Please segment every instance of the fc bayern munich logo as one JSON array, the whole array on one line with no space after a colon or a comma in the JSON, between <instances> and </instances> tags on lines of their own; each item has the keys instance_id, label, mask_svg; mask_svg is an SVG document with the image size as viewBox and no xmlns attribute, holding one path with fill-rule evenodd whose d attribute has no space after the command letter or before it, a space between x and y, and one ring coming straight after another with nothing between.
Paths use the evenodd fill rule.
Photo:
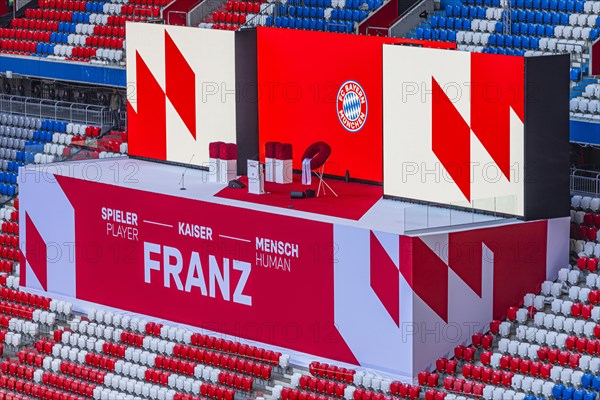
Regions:
<instances>
[{"instance_id":1,"label":"fc bayern munich logo","mask_svg":"<svg viewBox=\"0 0 600 400\"><path fill-rule=\"evenodd\" d=\"M366 95L361 85L354 81L350 80L343 83L339 89L336 101L338 118L343 127L350 132L356 132L363 128L366 122L368 113L368 104Z\"/></svg>"}]
</instances>

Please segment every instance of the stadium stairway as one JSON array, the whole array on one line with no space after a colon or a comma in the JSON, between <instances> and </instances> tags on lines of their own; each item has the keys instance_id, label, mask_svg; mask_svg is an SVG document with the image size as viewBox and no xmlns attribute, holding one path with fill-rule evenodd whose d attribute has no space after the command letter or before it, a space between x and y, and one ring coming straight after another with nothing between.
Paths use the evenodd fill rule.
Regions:
<instances>
[{"instance_id":1,"label":"stadium stairway","mask_svg":"<svg viewBox=\"0 0 600 400\"><path fill-rule=\"evenodd\" d=\"M187 21L186 20L187 13L189 12L204 0L176 0L171 2L167 7L163 9L163 18L167 24L171 25L175 25L186 26Z\"/></svg>"}]
</instances>

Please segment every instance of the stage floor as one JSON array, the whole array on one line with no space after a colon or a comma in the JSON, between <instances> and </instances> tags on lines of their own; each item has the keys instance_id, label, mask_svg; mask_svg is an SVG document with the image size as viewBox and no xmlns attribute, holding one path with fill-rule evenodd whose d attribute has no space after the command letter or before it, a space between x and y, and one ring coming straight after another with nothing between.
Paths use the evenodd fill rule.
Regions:
<instances>
[{"instance_id":1,"label":"stage floor","mask_svg":"<svg viewBox=\"0 0 600 400\"><path fill-rule=\"evenodd\" d=\"M519 221L488 215L386 199L382 199L382 187L355 183L347 184L343 181L327 180L338 193L339 197L328 194L324 197L309 199L290 200L289 191L307 189L298 182L287 185L267 184L266 189L271 193L263 195L249 195L246 189L232 189L223 184L209 182L207 171L123 157L99 160L72 161L43 165L29 165L20 171L21 179L27 179L27 170L34 170L107 184L192 199L326 222L341 224L370 229L376 231L410 235L412 230L421 235L425 229L439 232L465 229L465 225L484 226L515 223ZM185 190L181 190L181 176L185 172ZM312 186L316 188L316 178Z\"/></svg>"}]
</instances>

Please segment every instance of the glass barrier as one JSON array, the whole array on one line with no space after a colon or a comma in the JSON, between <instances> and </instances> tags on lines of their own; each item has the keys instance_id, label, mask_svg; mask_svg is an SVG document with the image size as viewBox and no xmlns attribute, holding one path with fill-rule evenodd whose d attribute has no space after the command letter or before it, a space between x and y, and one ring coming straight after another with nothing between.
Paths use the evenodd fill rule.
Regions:
<instances>
[{"instance_id":1,"label":"glass barrier","mask_svg":"<svg viewBox=\"0 0 600 400\"><path fill-rule=\"evenodd\" d=\"M426 204L421 204L405 203L408 205L404 209L404 232L410 231L450 227L454 226L477 223L481 223L499 220L508 218L505 215L513 215L517 214L517 198L513 195L508 196L501 196L474 200L470 203L466 202L459 202L451 203L447 206Z\"/></svg>"}]
</instances>

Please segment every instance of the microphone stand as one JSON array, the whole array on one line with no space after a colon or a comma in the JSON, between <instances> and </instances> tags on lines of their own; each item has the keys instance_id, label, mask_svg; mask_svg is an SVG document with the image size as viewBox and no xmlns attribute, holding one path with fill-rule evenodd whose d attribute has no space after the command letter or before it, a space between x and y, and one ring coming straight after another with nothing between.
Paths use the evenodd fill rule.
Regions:
<instances>
[{"instance_id":1,"label":"microphone stand","mask_svg":"<svg viewBox=\"0 0 600 400\"><path fill-rule=\"evenodd\" d=\"M193 154L185 168L182 174L180 181L180 190L187 190L185 187L184 182L184 178L189 166L195 155L196 154Z\"/></svg>"}]
</instances>

